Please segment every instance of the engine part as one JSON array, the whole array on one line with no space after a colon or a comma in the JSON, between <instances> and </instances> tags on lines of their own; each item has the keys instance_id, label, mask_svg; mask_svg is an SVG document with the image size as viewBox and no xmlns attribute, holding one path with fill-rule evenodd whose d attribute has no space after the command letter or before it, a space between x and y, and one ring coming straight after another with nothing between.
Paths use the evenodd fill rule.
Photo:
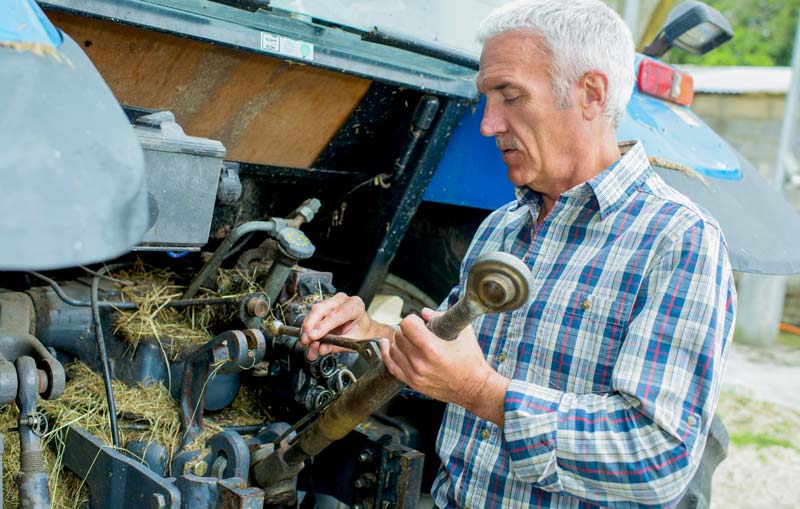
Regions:
<instances>
[{"instance_id":1,"label":"engine part","mask_svg":"<svg viewBox=\"0 0 800 509\"><path fill-rule=\"evenodd\" d=\"M159 509L181 509L181 493L175 485L154 473L141 463L111 448L88 432L77 426L69 426L63 432L64 451L62 460L64 465L86 482L90 493L90 508L95 509L103 509L109 501L114 501L114 506L123 509L138 509L144 507Z\"/></svg>"},{"instance_id":2,"label":"engine part","mask_svg":"<svg viewBox=\"0 0 800 509\"><path fill-rule=\"evenodd\" d=\"M222 161L226 153L225 147L218 141L186 135L170 111L160 111L138 117L134 124L134 131L144 151L145 164L150 210L150 227L137 249L158 250L199 250L208 240L220 176L223 166Z\"/></svg>"},{"instance_id":3,"label":"engine part","mask_svg":"<svg viewBox=\"0 0 800 509\"><path fill-rule=\"evenodd\" d=\"M377 339L367 340L355 340L341 335L328 334L319 339L319 342L355 351L367 361L371 364L375 363L380 357L380 352ZM301 328L284 325L280 320L274 320L268 323L269 334L273 336L286 335L299 338L301 334Z\"/></svg>"},{"instance_id":4,"label":"engine part","mask_svg":"<svg viewBox=\"0 0 800 509\"><path fill-rule=\"evenodd\" d=\"M271 236L276 237L279 243L283 242L283 251L287 257L295 261L291 263L292 267L296 261L310 257L315 249L306 236L296 229L309 217L313 218L314 214L319 211L320 203L318 199L310 199L305 201L293 212L293 216L289 219L271 218L266 221L253 221L242 224L233 229L214 253L212 257L194 278L182 296L182 299L188 299L194 296L201 286L220 266L225 257L239 239L248 234L256 232L264 232ZM287 272L280 285L272 296L268 289L267 294L271 295L272 303L289 275ZM295 233L280 234L286 228Z\"/></svg>"},{"instance_id":5,"label":"engine part","mask_svg":"<svg viewBox=\"0 0 800 509\"><path fill-rule=\"evenodd\" d=\"M227 331L200 347L186 358L181 391L181 416L184 433L183 438L183 446L189 443L200 433L205 406L205 392L209 379L218 373L231 373L251 368L265 356L266 344L263 334L259 330L249 329L244 331Z\"/></svg>"},{"instance_id":6,"label":"engine part","mask_svg":"<svg viewBox=\"0 0 800 509\"><path fill-rule=\"evenodd\" d=\"M319 418L298 434L297 438L289 447L279 449L253 466L253 475L259 486L265 487L267 504L279 505L291 499L294 494L272 489L274 479L286 486L287 476L307 459L319 453L334 441L343 437L369 416L403 389L405 385L390 374L385 365L381 363L358 379L352 386L322 412ZM505 277L509 274L516 275L515 269L520 260L508 261L505 256L486 258L494 261L491 265L474 263L468 275L478 282L497 274ZM527 278L524 283L514 287L519 289L519 293L514 294L503 285L503 293L493 287L485 289L494 307L486 310L500 309L507 311L523 304L528 296ZM455 337L466 324L462 324L463 311L455 306L448 309L442 316L440 332L447 337ZM493 284L497 284L498 278L490 278Z\"/></svg>"},{"instance_id":7,"label":"engine part","mask_svg":"<svg viewBox=\"0 0 800 509\"><path fill-rule=\"evenodd\" d=\"M20 412L19 423L20 451L20 472L17 477L19 493L20 507L32 509L50 509L50 499L47 474L45 473L41 445L41 437L46 431L43 424L44 416L36 411L36 403L43 376L39 374L34 358L23 356L16 360L17 373L19 377L17 403Z\"/></svg>"},{"instance_id":8,"label":"engine part","mask_svg":"<svg viewBox=\"0 0 800 509\"><path fill-rule=\"evenodd\" d=\"M243 188L239 174L239 163L233 162L225 161L223 170L221 174L217 194L217 198L223 205L231 205L237 202L241 196Z\"/></svg>"},{"instance_id":9,"label":"engine part","mask_svg":"<svg viewBox=\"0 0 800 509\"><path fill-rule=\"evenodd\" d=\"M528 299L529 290L530 271L522 261L510 254L501 252L490 252L479 256L472 265L469 271L464 294L446 313L430 320L429 328L439 337L446 340L453 340L468 325L482 314L510 311L519 307Z\"/></svg>"}]
</instances>

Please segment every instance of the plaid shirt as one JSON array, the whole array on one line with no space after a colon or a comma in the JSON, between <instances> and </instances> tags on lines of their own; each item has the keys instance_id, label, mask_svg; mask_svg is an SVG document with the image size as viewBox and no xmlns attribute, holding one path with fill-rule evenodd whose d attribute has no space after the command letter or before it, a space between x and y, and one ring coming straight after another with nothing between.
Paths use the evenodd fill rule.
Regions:
<instances>
[{"instance_id":1,"label":"plaid shirt","mask_svg":"<svg viewBox=\"0 0 800 509\"><path fill-rule=\"evenodd\" d=\"M700 460L718 396L726 352L734 327L735 289L722 232L713 217L670 187L654 172L640 143L620 145L625 156L594 178L563 193L548 216L537 226L541 196L526 188L517 190L517 200L492 213L479 228L462 264L461 280L479 253L500 250L518 256L532 269L531 295L526 305L513 312L485 316L472 323L489 365L511 380L504 402L504 428L478 418L458 406L448 405L436 446L443 464L432 489L437 507L489 508L548 507L560 508L670 506L680 499ZM457 301L460 287L455 287L446 304Z\"/></svg>"}]
</instances>

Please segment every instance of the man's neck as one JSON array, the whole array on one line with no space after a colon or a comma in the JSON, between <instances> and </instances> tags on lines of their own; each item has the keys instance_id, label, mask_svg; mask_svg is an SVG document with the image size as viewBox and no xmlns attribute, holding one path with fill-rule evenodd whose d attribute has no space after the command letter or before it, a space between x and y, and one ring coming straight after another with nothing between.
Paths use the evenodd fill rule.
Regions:
<instances>
[{"instance_id":1,"label":"man's neck","mask_svg":"<svg viewBox=\"0 0 800 509\"><path fill-rule=\"evenodd\" d=\"M589 181L598 175L604 170L622 157L616 138L616 134L613 130L606 132L602 143L596 145L594 149L578 155L572 174L573 178L564 182L554 193L540 193L542 197L542 205L536 223L541 224L553 208L556 202L562 193L579 184Z\"/></svg>"}]
</instances>

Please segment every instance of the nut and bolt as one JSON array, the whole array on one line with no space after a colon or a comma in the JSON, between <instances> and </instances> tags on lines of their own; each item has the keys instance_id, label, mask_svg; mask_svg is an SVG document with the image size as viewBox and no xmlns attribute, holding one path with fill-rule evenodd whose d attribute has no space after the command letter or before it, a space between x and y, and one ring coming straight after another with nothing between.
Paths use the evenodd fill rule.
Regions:
<instances>
[{"instance_id":1,"label":"nut and bolt","mask_svg":"<svg viewBox=\"0 0 800 509\"><path fill-rule=\"evenodd\" d=\"M369 488L373 486L376 480L376 476L371 473L366 473L357 478L354 483L355 488L360 489L365 489Z\"/></svg>"},{"instance_id":2,"label":"nut and bolt","mask_svg":"<svg viewBox=\"0 0 800 509\"><path fill-rule=\"evenodd\" d=\"M270 306L269 307L269 302L265 299L260 297L256 297L249 300L247 304L247 311L249 315L260 318L264 318L268 315Z\"/></svg>"}]
</instances>

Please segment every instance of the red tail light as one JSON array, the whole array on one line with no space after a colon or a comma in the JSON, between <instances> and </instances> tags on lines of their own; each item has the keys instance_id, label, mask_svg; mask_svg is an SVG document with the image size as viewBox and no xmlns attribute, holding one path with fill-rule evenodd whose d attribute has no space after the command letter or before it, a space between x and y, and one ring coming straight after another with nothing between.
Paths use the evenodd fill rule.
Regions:
<instances>
[{"instance_id":1,"label":"red tail light","mask_svg":"<svg viewBox=\"0 0 800 509\"><path fill-rule=\"evenodd\" d=\"M663 63L648 59L643 59L640 64L637 82L639 90L643 93L657 97L686 106L691 105L694 95L693 80L690 75L682 73Z\"/></svg>"}]
</instances>

